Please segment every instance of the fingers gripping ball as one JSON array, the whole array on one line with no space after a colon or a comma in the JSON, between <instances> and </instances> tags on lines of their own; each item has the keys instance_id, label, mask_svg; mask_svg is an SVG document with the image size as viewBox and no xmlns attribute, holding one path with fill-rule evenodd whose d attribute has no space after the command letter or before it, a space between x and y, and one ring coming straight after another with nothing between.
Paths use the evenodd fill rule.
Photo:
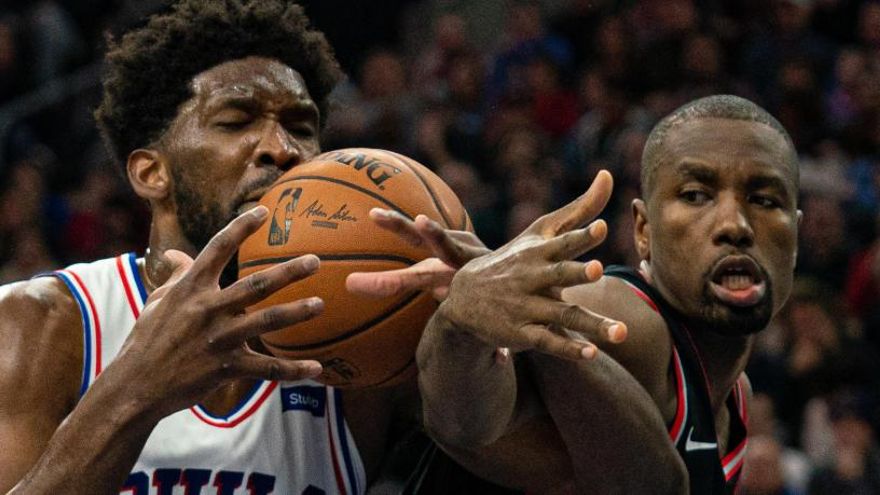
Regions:
<instances>
[{"instance_id":1,"label":"fingers gripping ball","mask_svg":"<svg viewBox=\"0 0 880 495\"><path fill-rule=\"evenodd\" d=\"M300 255L313 253L321 259L321 269L312 277L289 285L251 309L264 308L274 304L314 296L320 296L325 302L323 313L314 319L261 336L263 343L276 356L297 359L316 359L324 365L324 372L320 379L326 384L341 387L368 387L392 384L415 373L415 350L422 331L436 304L429 292L423 292L379 299L350 294L345 288L346 275L356 271L379 271L405 268L432 255L427 247L414 247L370 220L368 212L375 207L397 210L411 219L421 213L447 227L458 230L473 230L467 213L454 193L439 177L422 165L402 155L382 150L355 148L328 152L285 173L261 199L271 215L266 223L241 246L239 253L240 278Z\"/></svg>"}]
</instances>

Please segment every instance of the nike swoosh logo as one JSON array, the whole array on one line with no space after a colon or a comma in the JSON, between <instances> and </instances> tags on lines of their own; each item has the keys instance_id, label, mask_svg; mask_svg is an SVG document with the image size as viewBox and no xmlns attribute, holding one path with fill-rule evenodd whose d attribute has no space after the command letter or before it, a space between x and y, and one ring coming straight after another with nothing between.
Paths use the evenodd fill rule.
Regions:
<instances>
[{"instance_id":1,"label":"nike swoosh logo","mask_svg":"<svg viewBox=\"0 0 880 495\"><path fill-rule=\"evenodd\" d=\"M699 450L717 449L717 443L713 443L696 441L692 440L692 435L695 427L691 427L686 440L685 449L687 452Z\"/></svg>"}]
</instances>

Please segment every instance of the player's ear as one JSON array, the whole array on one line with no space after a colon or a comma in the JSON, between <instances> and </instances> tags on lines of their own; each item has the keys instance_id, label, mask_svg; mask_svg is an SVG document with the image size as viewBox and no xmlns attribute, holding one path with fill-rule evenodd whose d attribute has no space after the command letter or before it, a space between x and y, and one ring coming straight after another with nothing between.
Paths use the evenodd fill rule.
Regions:
<instances>
[{"instance_id":1,"label":"player's ear","mask_svg":"<svg viewBox=\"0 0 880 495\"><path fill-rule=\"evenodd\" d=\"M646 205L642 199L634 199L632 203L632 211L634 223L634 236L635 246L640 259L650 261L650 226L648 222L646 211Z\"/></svg>"},{"instance_id":2,"label":"player's ear","mask_svg":"<svg viewBox=\"0 0 880 495\"><path fill-rule=\"evenodd\" d=\"M146 200L159 201L169 197L171 190L171 175L168 163L159 151L151 149L137 149L129 155L127 163L127 171L129 180L136 194Z\"/></svg>"}]
</instances>

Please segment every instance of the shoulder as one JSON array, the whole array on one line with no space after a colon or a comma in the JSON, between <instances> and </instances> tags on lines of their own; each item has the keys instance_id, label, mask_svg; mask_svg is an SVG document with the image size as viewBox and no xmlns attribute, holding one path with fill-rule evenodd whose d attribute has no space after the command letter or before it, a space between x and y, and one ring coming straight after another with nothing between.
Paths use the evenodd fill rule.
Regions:
<instances>
[{"instance_id":1,"label":"shoulder","mask_svg":"<svg viewBox=\"0 0 880 495\"><path fill-rule=\"evenodd\" d=\"M0 286L0 328L4 333L17 329L25 328L34 329L60 329L70 326L79 327L80 313L74 297L62 281L55 277L47 276ZM37 331L30 331L23 334L21 338L32 339L44 336L49 332ZM64 333L73 333L77 328L67 328Z\"/></svg>"},{"instance_id":2,"label":"shoulder","mask_svg":"<svg viewBox=\"0 0 880 495\"><path fill-rule=\"evenodd\" d=\"M625 341L617 344L605 343L597 343L601 350L614 359L632 374L656 401L665 414L673 389L668 371L672 354L672 340L666 323L662 316L625 281L615 276L605 276L593 283L581 285L567 289L563 293L564 299L603 316L623 322L627 327L628 333Z\"/></svg>"},{"instance_id":3,"label":"shoulder","mask_svg":"<svg viewBox=\"0 0 880 495\"><path fill-rule=\"evenodd\" d=\"M44 314L55 311L76 311L76 306L73 297L62 281L56 277L50 275L0 286L0 306L5 313L17 309L30 311L37 310Z\"/></svg>"},{"instance_id":4,"label":"shoulder","mask_svg":"<svg viewBox=\"0 0 880 495\"><path fill-rule=\"evenodd\" d=\"M627 339L621 344L597 344L605 351L613 355L620 354L621 350L632 351L640 354L656 353L659 346L671 352L671 338L665 320L648 301L644 300L626 281L613 276L605 276L593 283L580 285L563 291L563 299L583 307L591 311L626 324L628 330ZM653 348L644 348L650 344Z\"/></svg>"},{"instance_id":5,"label":"shoulder","mask_svg":"<svg viewBox=\"0 0 880 495\"><path fill-rule=\"evenodd\" d=\"M60 408L72 407L76 400L82 369L82 327L79 310L74 299L62 281L54 277L43 277L0 287L0 338L5 343L0 352L0 390L16 390L16 396L27 397L44 394ZM30 407L27 400L6 401L1 398L4 408Z\"/></svg>"}]
</instances>

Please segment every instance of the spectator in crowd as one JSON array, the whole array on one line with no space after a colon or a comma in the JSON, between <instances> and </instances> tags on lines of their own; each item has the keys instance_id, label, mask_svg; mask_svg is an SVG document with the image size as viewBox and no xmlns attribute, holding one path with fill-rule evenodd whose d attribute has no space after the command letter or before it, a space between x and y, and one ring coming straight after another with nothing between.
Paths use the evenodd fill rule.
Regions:
<instances>
[{"instance_id":1,"label":"spectator in crowd","mask_svg":"<svg viewBox=\"0 0 880 495\"><path fill-rule=\"evenodd\" d=\"M573 51L567 40L549 31L541 4L535 0L511 0L500 51L494 55L491 63L492 67L489 89L489 98L492 103L508 99L519 100L527 90L525 82L528 78L525 73L529 64L540 57L546 57L553 61L560 70L570 70L573 62Z\"/></svg>"},{"instance_id":2,"label":"spectator in crowd","mask_svg":"<svg viewBox=\"0 0 880 495\"><path fill-rule=\"evenodd\" d=\"M331 117L327 125L330 132L327 139L331 143L328 148L355 146L372 147L397 150L411 154L412 144L406 131L414 125L416 100L409 89L409 81L402 57L393 50L380 48L369 54L361 65L357 81L350 81L337 90L337 103L347 111L338 113L338 117Z\"/></svg>"},{"instance_id":3,"label":"spectator in crowd","mask_svg":"<svg viewBox=\"0 0 880 495\"><path fill-rule=\"evenodd\" d=\"M799 490L785 479L783 467L782 448L778 441L771 436L763 435L750 435L748 448L746 452L741 482L738 493L742 495L801 495L805 493Z\"/></svg>"},{"instance_id":4,"label":"spectator in crowd","mask_svg":"<svg viewBox=\"0 0 880 495\"><path fill-rule=\"evenodd\" d=\"M864 495L880 493L880 454L876 442L876 433L872 424L872 420L876 425L877 413L874 398L862 391L839 392L830 399L829 410L834 443L833 458L829 464L819 469L811 479L809 490L810 495Z\"/></svg>"},{"instance_id":5,"label":"spectator in crowd","mask_svg":"<svg viewBox=\"0 0 880 495\"><path fill-rule=\"evenodd\" d=\"M788 437L794 441L802 436L801 429L805 419L803 415L804 408L811 399L825 396L844 386L858 386L877 391L879 375L877 355L869 348L863 345L849 333L839 297L835 297L834 292L814 280L801 278L796 281L790 300L777 318L777 322L782 328L784 343L776 352L781 352L774 359L768 356L772 351L758 347L756 354L765 356L753 358L753 362L763 359L774 363L770 365L765 363L764 372L753 376L756 391L766 391L774 396L780 419L784 422L789 433Z\"/></svg>"},{"instance_id":6,"label":"spectator in crowd","mask_svg":"<svg viewBox=\"0 0 880 495\"><path fill-rule=\"evenodd\" d=\"M23 63L18 33L16 27L18 21L15 15L0 15L0 103L8 100L15 94L23 90L24 86L23 76L21 67Z\"/></svg>"},{"instance_id":7,"label":"spectator in crowd","mask_svg":"<svg viewBox=\"0 0 880 495\"><path fill-rule=\"evenodd\" d=\"M843 278L846 273L849 252L852 248L846 235L846 220L839 199L830 195L816 193L807 196L802 200L801 205L804 215L800 231L800 247L798 265L799 274L809 276L821 281L836 291L843 287Z\"/></svg>"}]
</instances>

